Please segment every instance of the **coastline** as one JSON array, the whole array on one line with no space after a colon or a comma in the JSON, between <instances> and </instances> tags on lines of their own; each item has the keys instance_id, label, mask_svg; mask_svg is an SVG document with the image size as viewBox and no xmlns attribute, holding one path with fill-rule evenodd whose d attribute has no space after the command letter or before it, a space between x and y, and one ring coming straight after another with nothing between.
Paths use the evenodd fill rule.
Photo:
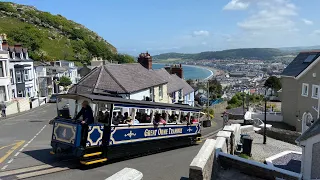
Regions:
<instances>
[{"instance_id":1,"label":"coastline","mask_svg":"<svg viewBox=\"0 0 320 180\"><path fill-rule=\"evenodd\" d=\"M184 64L180 64L183 66L187 66L197 68L204 69L208 71L210 71L210 75L207 77L203 79L200 80L207 80L219 75L223 74L223 71L220 70L212 67L197 65L192 65ZM152 63L155 64L161 64L165 65L165 63Z\"/></svg>"}]
</instances>

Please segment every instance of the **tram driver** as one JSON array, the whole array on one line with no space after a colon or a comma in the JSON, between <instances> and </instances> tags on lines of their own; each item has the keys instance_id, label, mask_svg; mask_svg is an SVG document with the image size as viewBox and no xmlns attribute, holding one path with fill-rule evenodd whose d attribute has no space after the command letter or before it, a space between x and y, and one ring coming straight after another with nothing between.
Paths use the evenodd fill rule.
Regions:
<instances>
[{"instance_id":1,"label":"tram driver","mask_svg":"<svg viewBox=\"0 0 320 180\"><path fill-rule=\"evenodd\" d=\"M82 107L80 111L74 119L75 120L77 120L81 115L83 118L83 120L81 122L82 126L82 130L81 135L82 133L81 145L84 146L85 146L86 141L88 132L88 126L89 124L93 124L94 122L93 112L91 107L89 105L88 100L87 102L86 100L82 102Z\"/></svg>"}]
</instances>

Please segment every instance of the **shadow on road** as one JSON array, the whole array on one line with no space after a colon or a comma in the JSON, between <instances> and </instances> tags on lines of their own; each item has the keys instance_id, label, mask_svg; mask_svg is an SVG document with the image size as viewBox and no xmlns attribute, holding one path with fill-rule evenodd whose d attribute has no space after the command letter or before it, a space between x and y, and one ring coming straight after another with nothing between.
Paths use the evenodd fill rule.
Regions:
<instances>
[{"instance_id":1,"label":"shadow on road","mask_svg":"<svg viewBox=\"0 0 320 180\"><path fill-rule=\"evenodd\" d=\"M111 159L104 163L99 163L91 165L84 165L80 164L79 158L73 156L67 155L59 155L55 154L55 155L50 154L51 149L45 149L26 151L22 153L26 154L34 159L46 164L50 165L54 167L66 167L72 169L88 170L100 167L106 165L115 163L127 160L141 157L155 154L173 150L191 147L192 146L179 146L181 147L176 147L172 148L164 149L157 151L147 153L139 154L132 156L127 156L115 159Z\"/></svg>"},{"instance_id":2,"label":"shadow on road","mask_svg":"<svg viewBox=\"0 0 320 180\"><path fill-rule=\"evenodd\" d=\"M52 166L55 167L67 167L71 169L74 168L79 168L80 166L80 164L77 158L71 156L63 155L54 155L50 154L51 149L42 149L38 150L24 151L23 153L33 158L34 159L39 161L43 163L43 164L47 164Z\"/></svg>"}]
</instances>

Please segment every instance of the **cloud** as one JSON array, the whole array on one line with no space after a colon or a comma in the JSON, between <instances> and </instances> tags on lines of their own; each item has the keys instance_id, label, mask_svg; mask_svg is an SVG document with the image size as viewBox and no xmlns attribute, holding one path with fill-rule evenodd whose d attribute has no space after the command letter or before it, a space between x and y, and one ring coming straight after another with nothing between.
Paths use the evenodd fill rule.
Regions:
<instances>
[{"instance_id":1,"label":"cloud","mask_svg":"<svg viewBox=\"0 0 320 180\"><path fill-rule=\"evenodd\" d=\"M209 36L210 32L209 34L209 31L204 30L200 30L198 31L194 31L192 35L197 37L198 36Z\"/></svg>"},{"instance_id":2,"label":"cloud","mask_svg":"<svg viewBox=\"0 0 320 180\"><path fill-rule=\"evenodd\" d=\"M295 28L295 21L291 18L297 16L297 9L295 5L290 2L290 0L264 0L256 1L252 0L255 4L257 8L251 16L241 22L237 24L241 29L252 31L271 30L275 31L284 30L289 30Z\"/></svg>"},{"instance_id":3,"label":"cloud","mask_svg":"<svg viewBox=\"0 0 320 180\"><path fill-rule=\"evenodd\" d=\"M313 21L305 19L302 19L303 22L307 25L313 25Z\"/></svg>"},{"instance_id":4,"label":"cloud","mask_svg":"<svg viewBox=\"0 0 320 180\"><path fill-rule=\"evenodd\" d=\"M318 35L316 36L320 35L320 30L314 30L311 35Z\"/></svg>"},{"instance_id":5,"label":"cloud","mask_svg":"<svg viewBox=\"0 0 320 180\"><path fill-rule=\"evenodd\" d=\"M250 4L251 3L247 0L231 0L228 4L224 6L223 10L244 10L248 8Z\"/></svg>"}]
</instances>

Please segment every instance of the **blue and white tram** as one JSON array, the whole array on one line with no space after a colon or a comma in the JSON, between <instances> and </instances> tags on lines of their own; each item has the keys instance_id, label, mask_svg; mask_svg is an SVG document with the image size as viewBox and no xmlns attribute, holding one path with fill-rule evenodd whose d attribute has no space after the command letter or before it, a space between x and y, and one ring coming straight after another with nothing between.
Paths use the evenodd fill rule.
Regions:
<instances>
[{"instance_id":1,"label":"blue and white tram","mask_svg":"<svg viewBox=\"0 0 320 180\"><path fill-rule=\"evenodd\" d=\"M158 103L146 101L131 100L115 97L87 94L62 94L58 96L61 100L57 102L57 110L58 114L53 124L53 128L51 144L52 148L51 154L65 153L72 154L80 158L81 163L87 165L107 161L107 159L116 158L157 151L163 149L179 146L195 144L197 140L201 137L201 126L199 121L201 109L188 106L188 105ZM94 119L94 123L88 125L87 137L83 137L82 126L78 121L74 121L73 118L81 108L80 103L87 100L93 112ZM81 139L85 139L86 143L81 143Z\"/></svg>"}]
</instances>

